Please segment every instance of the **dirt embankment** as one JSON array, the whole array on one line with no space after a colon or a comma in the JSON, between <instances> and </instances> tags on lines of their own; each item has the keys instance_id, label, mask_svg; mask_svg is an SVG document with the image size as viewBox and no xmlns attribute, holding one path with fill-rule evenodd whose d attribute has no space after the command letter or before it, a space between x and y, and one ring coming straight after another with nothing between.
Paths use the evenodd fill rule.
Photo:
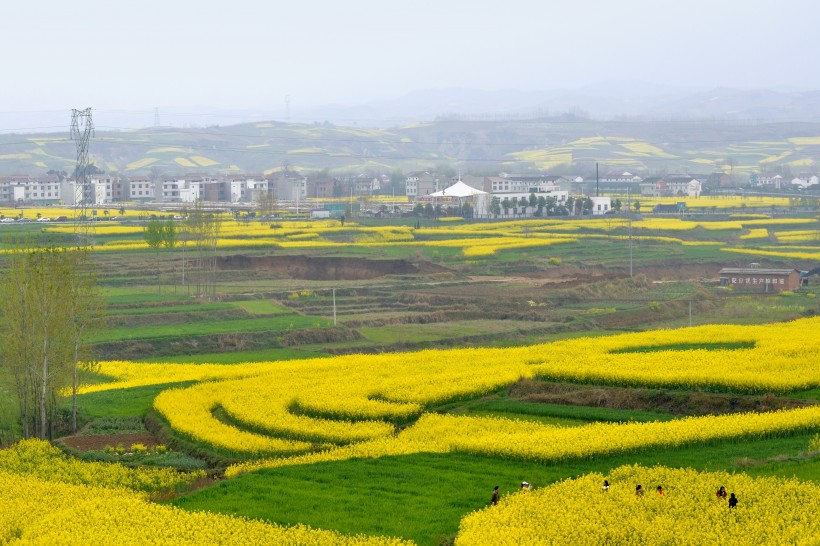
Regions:
<instances>
[{"instance_id":1,"label":"dirt embankment","mask_svg":"<svg viewBox=\"0 0 820 546\"><path fill-rule=\"evenodd\" d=\"M745 395L699 391L680 391L674 390L561 383L526 379L522 379L507 390L511 398L523 401L555 404L587 406L663 412L679 415L697 415L720 414L748 411L768 411L803 407L815 403L810 401L779 397L771 394L753 395Z\"/></svg>"},{"instance_id":2,"label":"dirt embankment","mask_svg":"<svg viewBox=\"0 0 820 546\"><path fill-rule=\"evenodd\" d=\"M443 272L447 269L426 262L414 263L405 260L374 260L351 257L270 256L260 256L256 257L240 255L220 257L217 264L221 270L265 270L294 279L313 280L364 280L377 278L389 275L412 275Z\"/></svg>"},{"instance_id":3,"label":"dirt embankment","mask_svg":"<svg viewBox=\"0 0 820 546\"><path fill-rule=\"evenodd\" d=\"M498 282L537 285L553 288L568 288L613 280L630 278L629 267L579 266L571 264L564 264L511 275L483 276L470 276L470 280L478 282ZM635 265L632 277L643 276L650 282L681 281L698 281L718 278L719 268L733 264L697 263L676 263L653 265Z\"/></svg>"}]
</instances>

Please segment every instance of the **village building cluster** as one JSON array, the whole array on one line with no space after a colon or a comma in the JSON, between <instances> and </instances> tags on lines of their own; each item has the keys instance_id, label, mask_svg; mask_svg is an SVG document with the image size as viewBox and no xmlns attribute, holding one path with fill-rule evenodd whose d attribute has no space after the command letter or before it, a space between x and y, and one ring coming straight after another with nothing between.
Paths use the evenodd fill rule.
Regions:
<instances>
[{"instance_id":1,"label":"village building cluster","mask_svg":"<svg viewBox=\"0 0 820 546\"><path fill-rule=\"evenodd\" d=\"M736 186L736 178L723 173L704 175L676 174L644 177L625 171L608 172L598 177L543 174L522 174L500 173L494 176L477 176L469 174L451 176L429 171L414 171L406 174L404 180L392 180L388 174L363 174L348 176L331 176L325 173L309 175L288 171L271 174L223 174L189 173L148 177L143 175L127 176L114 173L89 174L84 199L81 186L73 178L50 174L37 176L19 175L0 177L0 205L60 205L71 206L83 201L91 205L126 203L188 204L197 201L231 204L254 204L266 195L280 202L297 202L308 199L383 197L405 195L410 204L450 204L467 197L476 213L492 214L493 201L531 205L532 198L549 200L551 206L563 207L573 213L572 203L586 198L593 202L586 214L605 214L612 210L613 203L599 194L628 193L636 199L643 197L699 197L706 188L718 189ZM789 178L778 174L756 173L749 178L747 186L775 190L794 189L819 189L817 174L805 173ZM459 183L461 195L446 191ZM464 186L476 190L468 196L464 193Z\"/></svg>"}]
</instances>

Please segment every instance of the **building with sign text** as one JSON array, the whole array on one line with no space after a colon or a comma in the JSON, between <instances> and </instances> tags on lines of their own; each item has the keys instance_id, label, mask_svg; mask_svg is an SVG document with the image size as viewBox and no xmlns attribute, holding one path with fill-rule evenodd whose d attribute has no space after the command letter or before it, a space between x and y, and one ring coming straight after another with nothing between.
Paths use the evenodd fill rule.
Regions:
<instances>
[{"instance_id":1,"label":"building with sign text","mask_svg":"<svg viewBox=\"0 0 820 546\"><path fill-rule=\"evenodd\" d=\"M719 271L721 286L730 286L736 289L764 292L775 292L787 290L795 290L801 287L802 281L800 273L797 269L780 269L753 267L745 268L724 268Z\"/></svg>"}]
</instances>

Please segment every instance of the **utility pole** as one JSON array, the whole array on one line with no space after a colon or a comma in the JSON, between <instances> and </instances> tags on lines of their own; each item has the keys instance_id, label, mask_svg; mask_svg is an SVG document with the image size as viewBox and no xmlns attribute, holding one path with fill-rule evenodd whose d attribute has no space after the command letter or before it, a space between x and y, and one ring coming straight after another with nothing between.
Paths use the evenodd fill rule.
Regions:
<instances>
[{"instance_id":1,"label":"utility pole","mask_svg":"<svg viewBox=\"0 0 820 546\"><path fill-rule=\"evenodd\" d=\"M599 197L599 165L597 161L596 164L596 197Z\"/></svg>"},{"instance_id":2,"label":"utility pole","mask_svg":"<svg viewBox=\"0 0 820 546\"><path fill-rule=\"evenodd\" d=\"M333 307L333 321L335 327L337 324L337 319L336 298L336 292L335 288L332 289Z\"/></svg>"},{"instance_id":3,"label":"utility pole","mask_svg":"<svg viewBox=\"0 0 820 546\"><path fill-rule=\"evenodd\" d=\"M74 197L75 211L74 223L75 235L84 245L88 245L90 232L93 228L88 216L89 202L91 195L91 188L88 180L89 154L89 142L94 133L91 107L82 110L72 109L71 134L71 139L76 142L75 193ZM79 192L79 204L77 201Z\"/></svg>"},{"instance_id":4,"label":"utility pole","mask_svg":"<svg viewBox=\"0 0 820 546\"><path fill-rule=\"evenodd\" d=\"M631 192L628 187L628 223L629 245L629 268L630 278L634 277L633 276L633 258L632 235L632 220L631 197Z\"/></svg>"}]
</instances>

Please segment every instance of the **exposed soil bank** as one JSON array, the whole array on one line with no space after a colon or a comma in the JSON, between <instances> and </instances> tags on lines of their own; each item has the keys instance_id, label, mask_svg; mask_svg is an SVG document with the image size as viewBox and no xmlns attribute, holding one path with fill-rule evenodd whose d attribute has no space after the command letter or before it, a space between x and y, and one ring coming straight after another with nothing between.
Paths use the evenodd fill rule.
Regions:
<instances>
[{"instance_id":1,"label":"exposed soil bank","mask_svg":"<svg viewBox=\"0 0 820 546\"><path fill-rule=\"evenodd\" d=\"M444 268L428 263L415 264L405 260L374 260L351 257L270 256L260 256L256 257L240 255L220 257L216 265L223 270L266 270L295 279L323 281L330 280L364 280L377 278L389 275L412 275L424 273L435 273L445 271Z\"/></svg>"},{"instance_id":2,"label":"exposed soil bank","mask_svg":"<svg viewBox=\"0 0 820 546\"><path fill-rule=\"evenodd\" d=\"M511 398L523 401L555 404L587 406L649 411L657 411L681 415L704 415L756 411L756 412L798 408L814 404L814 401L802 400L776 396L772 394L746 395L697 391L681 391L669 389L636 388L551 382L527 379L523 379L508 388L508 392Z\"/></svg>"}]
</instances>

